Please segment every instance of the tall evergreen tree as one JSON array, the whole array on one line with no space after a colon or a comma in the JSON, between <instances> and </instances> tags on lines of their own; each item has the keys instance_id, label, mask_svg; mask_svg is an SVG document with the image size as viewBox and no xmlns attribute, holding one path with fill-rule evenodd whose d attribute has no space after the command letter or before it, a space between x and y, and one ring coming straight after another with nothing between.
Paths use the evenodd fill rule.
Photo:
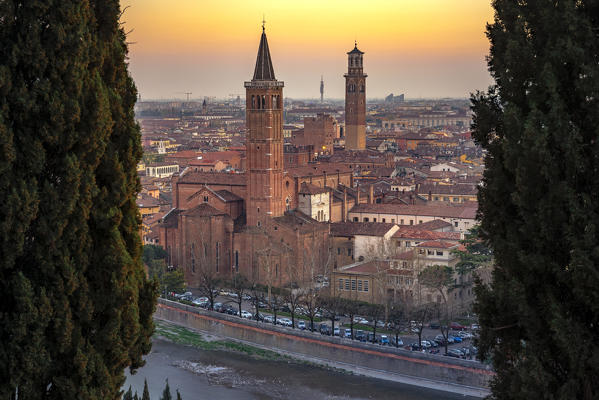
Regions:
<instances>
[{"instance_id":1,"label":"tall evergreen tree","mask_svg":"<svg viewBox=\"0 0 599 400\"><path fill-rule=\"evenodd\" d=\"M142 400L150 400L149 390L148 388L147 381L148 380L144 379L144 387L142 395Z\"/></svg>"},{"instance_id":2,"label":"tall evergreen tree","mask_svg":"<svg viewBox=\"0 0 599 400\"><path fill-rule=\"evenodd\" d=\"M149 352L156 288L146 280L141 263L141 247L138 234L139 218L134 199L140 188L134 167L141 156L139 130L132 116L137 92L127 71L125 36L119 24L119 0L94 1L53 0L22 2L0 1L0 199L4 200L0 213L0 285L3 295L0 313L0 398L9 398L19 391L19 398L36 399L84 398L89 399L118 399L124 379L123 370L129 366L134 369L142 365L142 354Z\"/></svg>"},{"instance_id":3,"label":"tall evergreen tree","mask_svg":"<svg viewBox=\"0 0 599 400\"><path fill-rule=\"evenodd\" d=\"M168 379L166 379L166 384L161 397L160 400L172 400L172 395L170 391L170 387L168 381Z\"/></svg>"},{"instance_id":4,"label":"tall evergreen tree","mask_svg":"<svg viewBox=\"0 0 599 400\"><path fill-rule=\"evenodd\" d=\"M590 0L530 1L494 0L495 20L487 28L491 49L488 65L496 84L486 93L478 93L472 97L474 116L474 137L487 151L483 186L479 192L479 213L482 218L481 232L493 249L496 265L490 287L478 286L476 307L482 327L480 346L483 356L492 356L497 375L492 384L493 397L504 399L599 399L599 343L597 331L599 324L599 176L599 2Z\"/></svg>"}]
</instances>

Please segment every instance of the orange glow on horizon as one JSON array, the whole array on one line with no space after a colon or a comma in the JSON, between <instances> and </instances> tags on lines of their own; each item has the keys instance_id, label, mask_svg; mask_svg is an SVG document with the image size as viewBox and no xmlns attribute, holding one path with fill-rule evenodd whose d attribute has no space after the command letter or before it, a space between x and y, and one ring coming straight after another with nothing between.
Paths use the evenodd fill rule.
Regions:
<instances>
[{"instance_id":1,"label":"orange glow on horizon","mask_svg":"<svg viewBox=\"0 0 599 400\"><path fill-rule=\"evenodd\" d=\"M130 48L133 75L141 89L146 86L145 79L136 77L136 72L146 67L139 60L179 59L183 62L219 62L245 64L240 66L245 72L251 70L253 65L244 65L255 58L264 12L266 20L266 28L276 73L285 71L285 65L296 66L302 63L330 65L333 72L345 63L345 52L351 50L354 40L358 40L358 47L366 52L365 70L403 62L410 64L417 60L432 63L470 58L481 65L485 74L484 58L489 46L484 32L486 23L493 19L492 8L488 2L477 0L394 0L346 1L339 0L290 2L278 0L232 0L226 3L194 0L122 0L122 6L130 6L122 18L128 31L133 29L128 38L133 43Z\"/></svg>"}]
</instances>

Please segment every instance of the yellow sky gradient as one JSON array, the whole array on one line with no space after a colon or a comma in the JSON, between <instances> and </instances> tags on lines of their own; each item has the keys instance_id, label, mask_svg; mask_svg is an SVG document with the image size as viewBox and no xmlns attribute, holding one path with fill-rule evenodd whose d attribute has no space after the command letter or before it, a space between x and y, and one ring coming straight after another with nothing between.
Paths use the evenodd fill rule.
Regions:
<instances>
[{"instance_id":1,"label":"yellow sky gradient","mask_svg":"<svg viewBox=\"0 0 599 400\"><path fill-rule=\"evenodd\" d=\"M466 96L473 90L485 88L490 82L484 59L488 51L488 42L484 34L485 23L491 21L493 13L487 0L381 0L359 1L344 0L263 1L243 0L216 1L200 0L122 0L122 6L129 6L122 19L130 33L131 70L143 97L176 97L175 92L188 90L199 96L222 96L243 91L243 81L251 78L260 34L262 15L266 17L266 29L277 78L286 81L286 95L293 97L317 97L319 75L325 75L325 93L332 97L343 97L343 74L346 67L346 52L352 49L355 38L361 51L365 51L365 70L369 75L367 87L369 97L379 97L389 93L405 92L408 97L431 96Z\"/></svg>"}]
</instances>

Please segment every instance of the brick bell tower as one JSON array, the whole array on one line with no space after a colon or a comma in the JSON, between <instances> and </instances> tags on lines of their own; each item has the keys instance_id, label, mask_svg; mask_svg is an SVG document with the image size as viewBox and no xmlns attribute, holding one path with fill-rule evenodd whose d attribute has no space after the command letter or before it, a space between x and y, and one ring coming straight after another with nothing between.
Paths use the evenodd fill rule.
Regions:
<instances>
[{"instance_id":1,"label":"brick bell tower","mask_svg":"<svg viewBox=\"0 0 599 400\"><path fill-rule=\"evenodd\" d=\"M253 79L244 83L246 90L246 141L248 164L248 179L246 203L247 226L263 226L268 223L269 218L283 215L285 209L283 198L283 96L282 90L285 83L276 80L263 23L261 36Z\"/></svg>"},{"instance_id":2,"label":"brick bell tower","mask_svg":"<svg viewBox=\"0 0 599 400\"><path fill-rule=\"evenodd\" d=\"M365 120L366 109L365 82L367 75L363 73L363 52L357 49L357 41L353 50L348 53L348 71L344 76L346 80L345 107L345 150L364 150L366 141L365 134L366 123Z\"/></svg>"}]
</instances>

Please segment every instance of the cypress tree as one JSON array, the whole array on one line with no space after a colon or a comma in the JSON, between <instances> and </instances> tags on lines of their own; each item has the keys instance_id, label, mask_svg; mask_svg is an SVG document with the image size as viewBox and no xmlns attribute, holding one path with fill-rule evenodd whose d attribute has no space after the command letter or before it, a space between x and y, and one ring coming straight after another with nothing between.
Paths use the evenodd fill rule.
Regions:
<instances>
[{"instance_id":1,"label":"cypress tree","mask_svg":"<svg viewBox=\"0 0 599 400\"><path fill-rule=\"evenodd\" d=\"M149 390L148 388L147 381L148 380L144 379L144 387L142 396L142 400L150 400Z\"/></svg>"},{"instance_id":2,"label":"cypress tree","mask_svg":"<svg viewBox=\"0 0 599 400\"><path fill-rule=\"evenodd\" d=\"M125 35L119 25L119 0L101 1L48 0L26 2L0 1L0 197L4 201L0 213L0 285L3 295L0 314L0 398L11 398L18 390L19 398L36 399L84 398L89 399L118 399L124 379L124 369L129 366L134 369L142 365L142 354L149 352L156 287L146 281L141 262L141 248L137 230L140 223L134 198L140 187L134 167L141 156L139 131L132 116L137 92L127 71Z\"/></svg>"},{"instance_id":3,"label":"cypress tree","mask_svg":"<svg viewBox=\"0 0 599 400\"><path fill-rule=\"evenodd\" d=\"M599 3L581 0L550 1L546 0L522 1L494 0L495 20L486 28L491 47L488 65L496 84L486 92L472 96L474 116L474 137L487 151L483 186L479 192L479 209L482 234L492 248L496 264L491 285L478 287L476 309L482 326L480 349L483 357L492 357L497 374L492 384L493 398L591 399L599 397L599 344L597 332L599 321L599 126Z\"/></svg>"},{"instance_id":4,"label":"cypress tree","mask_svg":"<svg viewBox=\"0 0 599 400\"><path fill-rule=\"evenodd\" d=\"M164 389L161 397L160 400L172 400L172 395L170 391L170 387L168 381L168 379L166 379L166 385Z\"/></svg>"}]
</instances>

